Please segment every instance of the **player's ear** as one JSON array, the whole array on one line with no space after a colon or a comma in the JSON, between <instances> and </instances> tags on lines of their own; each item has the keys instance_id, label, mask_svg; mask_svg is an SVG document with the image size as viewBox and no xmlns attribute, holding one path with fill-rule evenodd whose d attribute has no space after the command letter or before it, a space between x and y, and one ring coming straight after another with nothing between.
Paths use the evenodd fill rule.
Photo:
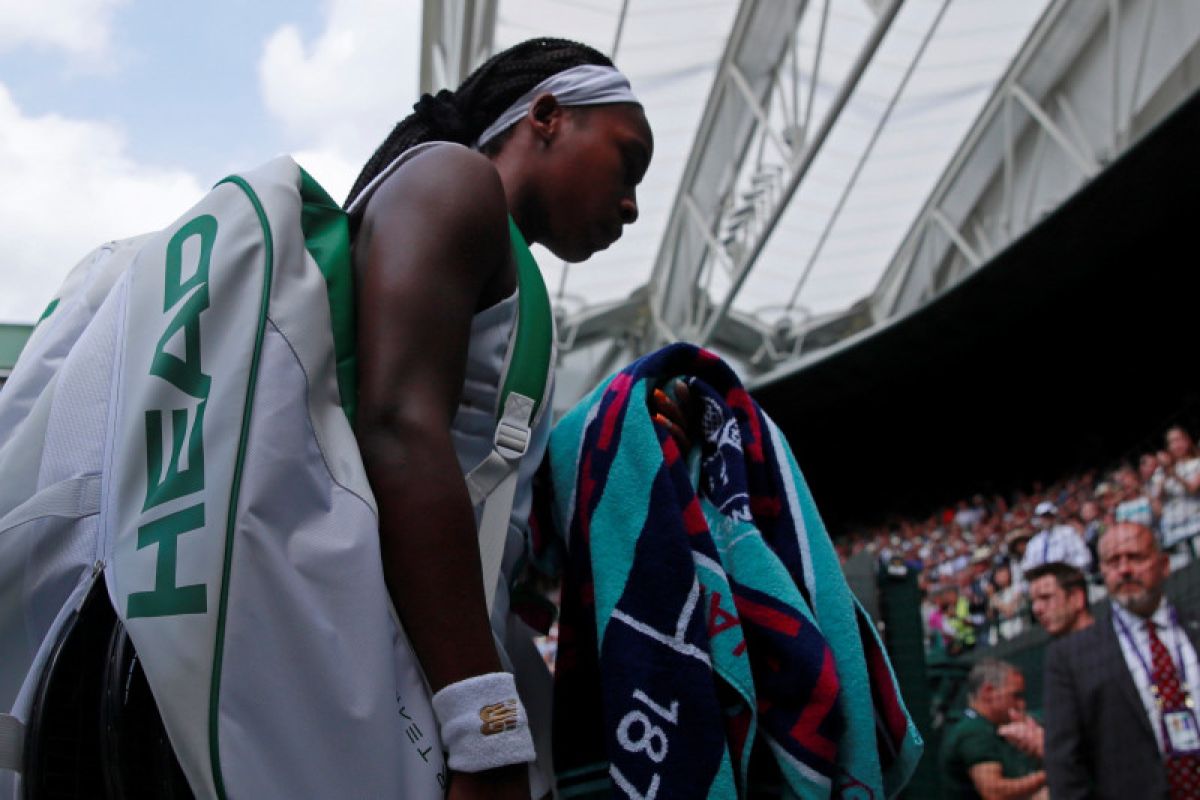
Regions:
<instances>
[{"instance_id":1,"label":"player's ear","mask_svg":"<svg viewBox=\"0 0 1200 800\"><path fill-rule=\"evenodd\" d=\"M526 116L537 138L546 145L557 136L561 128L565 113L565 109L553 94L543 93L534 99Z\"/></svg>"}]
</instances>

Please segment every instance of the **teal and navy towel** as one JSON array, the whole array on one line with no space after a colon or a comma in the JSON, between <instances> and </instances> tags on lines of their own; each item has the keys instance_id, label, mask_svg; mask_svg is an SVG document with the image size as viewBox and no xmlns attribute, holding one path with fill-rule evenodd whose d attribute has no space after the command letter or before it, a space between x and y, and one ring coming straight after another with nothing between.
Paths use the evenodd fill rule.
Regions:
<instances>
[{"instance_id":1,"label":"teal and navy towel","mask_svg":"<svg viewBox=\"0 0 1200 800\"><path fill-rule=\"evenodd\" d=\"M872 625L847 588L837 558L787 443L719 357L689 345L672 345L632 364L599 387L560 422L549 443L553 520L540 520L543 534L551 526L569 543L564 580L555 691L555 760L561 796L613 795L645 799L764 796L881 798L895 794L909 778L920 754L922 742L901 702L892 671ZM702 439L685 455L647 409L647 394L676 376L689 382L694 412L702 414Z\"/></svg>"}]
</instances>

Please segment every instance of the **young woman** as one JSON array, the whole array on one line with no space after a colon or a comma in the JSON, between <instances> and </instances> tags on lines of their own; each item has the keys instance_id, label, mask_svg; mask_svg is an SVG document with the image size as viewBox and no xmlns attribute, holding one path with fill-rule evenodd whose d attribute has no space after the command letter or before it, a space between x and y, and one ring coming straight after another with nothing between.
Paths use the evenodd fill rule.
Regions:
<instances>
[{"instance_id":1,"label":"young woman","mask_svg":"<svg viewBox=\"0 0 1200 800\"><path fill-rule=\"evenodd\" d=\"M516 622L507 616L507 575L521 556L529 501L528 473L523 469L503 561L501 585L491 621L486 613L477 524L463 475L491 449L494 411L507 340L515 314L516 270L508 223L510 216L527 243L540 242L561 259L577 263L612 244L638 216L636 192L654 150L651 130L625 79L600 52L569 41L541 39L523 43L491 58L454 91L423 96L412 115L400 122L367 164L347 199L354 239L358 325L358 404L356 435L378 505L384 572L389 592L433 692L451 770L450 796L527 797L547 791L545 769L526 772L533 750L524 712L499 749L481 731L479 711L512 698ZM549 432L542 423L526 462L536 466ZM518 667L522 701L530 705L529 691Z\"/></svg>"},{"instance_id":2,"label":"young woman","mask_svg":"<svg viewBox=\"0 0 1200 800\"><path fill-rule=\"evenodd\" d=\"M1161 520L1161 541L1166 548L1172 548L1185 542L1200 533L1200 461L1195 444L1188 432L1180 426L1173 426L1165 434L1166 449L1160 456L1161 471L1157 475L1156 481L1159 488L1162 503Z\"/></svg>"}]
</instances>

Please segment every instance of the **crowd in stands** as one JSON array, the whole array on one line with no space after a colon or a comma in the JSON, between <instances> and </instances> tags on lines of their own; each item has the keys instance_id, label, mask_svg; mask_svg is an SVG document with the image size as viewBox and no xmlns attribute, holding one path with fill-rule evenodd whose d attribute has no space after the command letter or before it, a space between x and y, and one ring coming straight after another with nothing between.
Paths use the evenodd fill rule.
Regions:
<instances>
[{"instance_id":1,"label":"crowd in stands","mask_svg":"<svg viewBox=\"0 0 1200 800\"><path fill-rule=\"evenodd\" d=\"M1043 653L1041 714L1026 713L1025 675L1016 664L985 656L974 660L966 682L967 706L945 726L938 754L945 799L1011 798L1037 800L1124 800L1133 797L1195 800L1200 797L1200 722L1195 701L1200 695L1200 620L1193 603L1176 604L1165 593L1170 558L1160 545L1158 533L1144 523L1126 520L1107 523L1097 539L1097 561L1108 601L1088 607L1086 577L1078 567L1061 560L1045 562L1024 570L1034 617L1050 637Z\"/></svg>"},{"instance_id":2,"label":"crowd in stands","mask_svg":"<svg viewBox=\"0 0 1200 800\"><path fill-rule=\"evenodd\" d=\"M1200 459L1193 437L1182 426L1167 429L1161 451L1142 453L1135 463L1124 463L1110 471L1091 470L1065 478L1050 485L1035 485L1010 497L975 495L922 520L897 520L870 530L856 531L838 544L844 558L868 549L886 565L900 565L917 574L925 603L924 615L931 651L956 655L981 643L990 644L1016 635L1032 625L1034 609L1029 590L1031 570L1045 563L1066 563L1080 570L1092 600L1105 594L1099 575L1096 547L1102 531L1121 521L1137 522L1151 528L1176 568L1195 557L1200 550Z\"/></svg>"},{"instance_id":3,"label":"crowd in stands","mask_svg":"<svg viewBox=\"0 0 1200 800\"><path fill-rule=\"evenodd\" d=\"M936 753L943 797L969 799L999 797L1044 800L1114 800L1132 797L1200 799L1200 617L1193 601L1176 605L1165 592L1168 575L1200 556L1200 457L1191 434L1178 425L1164 432L1164 448L1108 471L1088 471L1005 498L977 496L922 520L899 520L841 543L844 556L868 550L888 572L916 572L922 592L929 653L954 656L1010 638L1035 625L1049 635L1040 659L1039 694L1033 701L1040 712L1026 712L1026 675L1018 665L995 658L996 649L973 652L966 681L966 705L935 724L942 731Z\"/></svg>"}]
</instances>

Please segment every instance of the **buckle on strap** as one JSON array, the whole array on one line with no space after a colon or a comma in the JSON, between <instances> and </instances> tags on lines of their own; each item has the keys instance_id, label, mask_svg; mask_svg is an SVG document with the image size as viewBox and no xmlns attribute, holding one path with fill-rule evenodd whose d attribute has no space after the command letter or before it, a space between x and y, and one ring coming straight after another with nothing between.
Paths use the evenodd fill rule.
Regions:
<instances>
[{"instance_id":1,"label":"buckle on strap","mask_svg":"<svg viewBox=\"0 0 1200 800\"><path fill-rule=\"evenodd\" d=\"M498 421L494 436L495 451L508 462L520 459L527 452L531 439L531 424L533 416L534 401L516 392L511 392L505 397L503 411Z\"/></svg>"},{"instance_id":2,"label":"buckle on strap","mask_svg":"<svg viewBox=\"0 0 1200 800\"><path fill-rule=\"evenodd\" d=\"M526 425L520 425L507 420L501 420L497 426L494 438L495 449L507 460L513 460L521 458L528 449L531 438L531 429Z\"/></svg>"}]
</instances>

